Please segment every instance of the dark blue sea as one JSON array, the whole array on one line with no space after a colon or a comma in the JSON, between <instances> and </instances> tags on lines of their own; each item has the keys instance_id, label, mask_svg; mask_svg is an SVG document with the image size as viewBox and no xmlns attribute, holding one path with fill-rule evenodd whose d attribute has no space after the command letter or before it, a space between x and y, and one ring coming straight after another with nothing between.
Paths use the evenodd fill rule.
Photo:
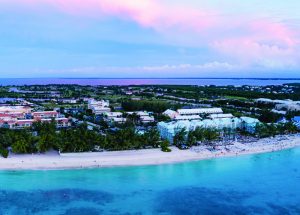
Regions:
<instances>
[{"instance_id":1,"label":"dark blue sea","mask_svg":"<svg viewBox=\"0 0 300 215\"><path fill-rule=\"evenodd\" d=\"M0 171L0 215L26 215L30 214L45 215L67 215L138 214L142 215L155 214L167 215L172 214L184 215L195 214L212 215L223 214L228 215L253 214L277 215L300 214L300 148L278 152L229 158L225 158L186 163L152 166L75 170L43 171Z\"/></svg>"},{"instance_id":2,"label":"dark blue sea","mask_svg":"<svg viewBox=\"0 0 300 215\"><path fill-rule=\"evenodd\" d=\"M128 85L200 85L215 85L220 86L233 85L237 86L246 85L255 85L259 86L274 85L281 85L285 83L300 83L300 79L239 79L233 78L224 79L192 78L184 78L178 79L174 78L166 79L130 79L126 78L110 79L102 79L92 78L88 79L52 78L39 78L35 79L31 78L27 79L17 78L15 79L12 78L8 79L0 79L0 85L6 86L9 85L32 85L39 84L43 85L52 84L67 84L90 85L94 86L99 85L119 85L123 86Z\"/></svg>"}]
</instances>

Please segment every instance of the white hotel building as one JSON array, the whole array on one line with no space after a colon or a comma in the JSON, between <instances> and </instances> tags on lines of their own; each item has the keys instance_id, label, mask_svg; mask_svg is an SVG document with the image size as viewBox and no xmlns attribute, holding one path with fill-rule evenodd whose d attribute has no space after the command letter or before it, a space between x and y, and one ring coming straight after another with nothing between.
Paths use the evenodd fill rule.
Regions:
<instances>
[{"instance_id":1,"label":"white hotel building","mask_svg":"<svg viewBox=\"0 0 300 215\"><path fill-rule=\"evenodd\" d=\"M176 112L174 111L168 110L164 113L167 115L172 116L174 121L170 122L162 122L158 123L158 130L162 138L167 139L172 143L173 142L173 138L178 131L185 128L188 132L194 130L198 127L205 128L214 128L220 130L226 128L234 130L239 129L237 128L243 129L254 134L256 126L259 122L259 120L253 118L247 117L235 117L231 114L223 114L222 108L202 108L200 109L181 109ZM204 114L210 114L208 119L201 120L199 116Z\"/></svg>"}]
</instances>

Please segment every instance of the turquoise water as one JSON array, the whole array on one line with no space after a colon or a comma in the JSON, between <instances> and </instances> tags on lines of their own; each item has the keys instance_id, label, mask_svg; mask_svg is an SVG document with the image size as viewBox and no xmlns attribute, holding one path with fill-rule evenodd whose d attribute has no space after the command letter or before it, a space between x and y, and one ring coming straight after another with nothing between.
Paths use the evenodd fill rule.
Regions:
<instances>
[{"instance_id":1,"label":"turquoise water","mask_svg":"<svg viewBox=\"0 0 300 215\"><path fill-rule=\"evenodd\" d=\"M107 214L233 214L300 214L300 148L285 151L258 155L245 156L234 158L228 158L170 165L115 168L59 171L0 171L0 214L15 214L19 215L28 214L78 214L82 215Z\"/></svg>"}]
</instances>

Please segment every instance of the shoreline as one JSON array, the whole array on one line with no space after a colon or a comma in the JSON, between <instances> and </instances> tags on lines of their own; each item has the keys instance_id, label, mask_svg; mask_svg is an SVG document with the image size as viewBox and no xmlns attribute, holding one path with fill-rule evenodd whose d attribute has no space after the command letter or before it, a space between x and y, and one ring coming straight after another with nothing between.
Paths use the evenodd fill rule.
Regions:
<instances>
[{"instance_id":1,"label":"shoreline","mask_svg":"<svg viewBox=\"0 0 300 215\"><path fill-rule=\"evenodd\" d=\"M255 142L250 142L246 143L236 142L230 145L217 147L219 150L211 151L207 146L197 146L187 150L180 150L175 147L171 147L172 152L168 153L163 152L159 149L149 149L126 151L117 151L93 153L73 153L60 155L56 152L53 151L45 154L11 155L6 159L0 157L0 171L4 171L8 170L12 171L17 170L54 170L77 169L102 168L116 167L137 166L158 165L178 163L188 162L229 157L234 157L246 155L266 153L285 150L300 147L300 134L294 135L283 135L270 138L261 139Z\"/></svg>"}]
</instances>

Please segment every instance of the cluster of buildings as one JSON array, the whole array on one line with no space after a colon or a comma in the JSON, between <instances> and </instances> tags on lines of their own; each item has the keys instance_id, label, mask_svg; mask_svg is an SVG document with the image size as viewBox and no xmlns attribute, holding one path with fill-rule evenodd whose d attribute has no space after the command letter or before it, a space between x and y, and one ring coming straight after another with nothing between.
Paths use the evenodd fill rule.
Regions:
<instances>
[{"instance_id":1,"label":"cluster of buildings","mask_svg":"<svg viewBox=\"0 0 300 215\"><path fill-rule=\"evenodd\" d=\"M66 118L55 111L50 111L32 112L31 108L27 106L0 106L0 127L12 129L19 129L29 127L35 122L41 121L42 122L50 122L53 118L56 122L58 127L67 127L71 124L69 124L69 119Z\"/></svg>"},{"instance_id":2,"label":"cluster of buildings","mask_svg":"<svg viewBox=\"0 0 300 215\"><path fill-rule=\"evenodd\" d=\"M120 112L107 112L103 114L106 120L109 122L121 124L126 122L129 117L135 115L137 121L144 124L155 122L155 120L151 113L142 111L139 111L135 112L128 112L124 113ZM132 118L134 117L130 117Z\"/></svg>"},{"instance_id":3,"label":"cluster of buildings","mask_svg":"<svg viewBox=\"0 0 300 215\"><path fill-rule=\"evenodd\" d=\"M223 114L223 110L220 108L198 108L194 109L179 109L176 111L168 109L163 114L169 117L170 119L178 121L181 120L199 120L203 117L209 116L212 117L224 118L226 115Z\"/></svg>"},{"instance_id":4,"label":"cluster of buildings","mask_svg":"<svg viewBox=\"0 0 300 215\"><path fill-rule=\"evenodd\" d=\"M111 108L109 106L109 101L103 101L105 100L97 101L93 99L89 99L88 102L88 109L92 110L93 114L98 115L102 115L107 122L121 124L126 122L129 117L135 115L138 122L146 124L147 123L149 123L156 121L150 112L139 111L133 112L111 112ZM133 118L135 117L130 117Z\"/></svg>"},{"instance_id":5,"label":"cluster of buildings","mask_svg":"<svg viewBox=\"0 0 300 215\"><path fill-rule=\"evenodd\" d=\"M89 99L88 102L88 109L92 110L93 114L98 115L105 114L103 113L111 112L111 110L109 106L110 105L109 101L103 101L105 100L98 101L94 99Z\"/></svg>"},{"instance_id":6,"label":"cluster of buildings","mask_svg":"<svg viewBox=\"0 0 300 215\"><path fill-rule=\"evenodd\" d=\"M270 104L275 106L275 111L300 111L300 101L286 100L274 100L263 98L259 98L261 99L256 99L256 102L259 103ZM285 113L283 112L282 112L280 113Z\"/></svg>"},{"instance_id":7,"label":"cluster of buildings","mask_svg":"<svg viewBox=\"0 0 300 215\"><path fill-rule=\"evenodd\" d=\"M162 138L167 139L172 143L174 137L179 130L184 129L188 131L194 130L198 127L205 128L212 128L220 130L225 129L232 129L230 130L242 129L250 133L254 133L257 125L260 121L256 119L248 117L235 117L231 114L223 114L222 108L201 108L197 109L181 109L176 111L168 110L163 113L168 116L173 120L170 122L162 122L158 123L158 130Z\"/></svg>"}]
</instances>

